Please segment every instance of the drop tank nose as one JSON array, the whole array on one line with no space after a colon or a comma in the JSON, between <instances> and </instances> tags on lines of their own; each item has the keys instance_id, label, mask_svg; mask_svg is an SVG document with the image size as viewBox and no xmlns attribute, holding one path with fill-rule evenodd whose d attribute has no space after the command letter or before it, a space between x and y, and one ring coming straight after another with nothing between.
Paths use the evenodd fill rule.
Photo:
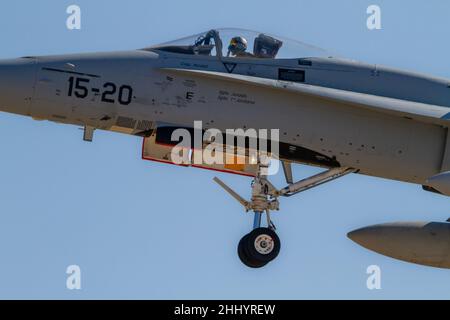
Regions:
<instances>
[{"instance_id":1,"label":"drop tank nose","mask_svg":"<svg viewBox=\"0 0 450 320\"><path fill-rule=\"evenodd\" d=\"M450 223L434 222L400 222L396 223L389 223L365 227L351 232L347 235L351 240L368 249L383 255L397 259L418 264L442 268L450 268Z\"/></svg>"},{"instance_id":2,"label":"drop tank nose","mask_svg":"<svg viewBox=\"0 0 450 320\"><path fill-rule=\"evenodd\" d=\"M20 59L0 60L0 111L24 115L30 115L31 105L34 93L34 89L36 78L36 58L18 58Z\"/></svg>"}]
</instances>

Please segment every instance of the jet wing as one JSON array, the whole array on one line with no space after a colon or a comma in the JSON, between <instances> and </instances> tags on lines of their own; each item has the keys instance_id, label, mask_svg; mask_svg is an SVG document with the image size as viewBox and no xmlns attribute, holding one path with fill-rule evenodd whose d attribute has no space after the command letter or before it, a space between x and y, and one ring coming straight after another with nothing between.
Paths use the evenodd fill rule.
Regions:
<instances>
[{"instance_id":1,"label":"jet wing","mask_svg":"<svg viewBox=\"0 0 450 320\"><path fill-rule=\"evenodd\" d=\"M162 68L163 71L174 74L182 74L197 77L208 78L226 81L236 82L248 85L295 93L341 103L359 108L363 108L382 113L404 117L423 122L448 127L450 123L450 108L443 106L433 105L405 100L343 90L292 82L234 74L229 74L207 71L184 69Z\"/></svg>"}]
</instances>

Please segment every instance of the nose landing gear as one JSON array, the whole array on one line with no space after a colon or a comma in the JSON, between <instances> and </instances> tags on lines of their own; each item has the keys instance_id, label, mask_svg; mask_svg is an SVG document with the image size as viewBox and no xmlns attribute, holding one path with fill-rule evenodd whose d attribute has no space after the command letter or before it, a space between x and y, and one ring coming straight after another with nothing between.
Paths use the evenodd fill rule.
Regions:
<instances>
[{"instance_id":1,"label":"nose landing gear","mask_svg":"<svg viewBox=\"0 0 450 320\"><path fill-rule=\"evenodd\" d=\"M292 184L292 176L289 164L284 163L283 168L285 171L286 179L289 185L281 190L276 189L267 179L268 165L264 165L259 162L257 173L252 184L252 197L250 201L247 201L216 177L214 181L244 206L247 212L254 211L254 220L253 231L243 237L240 241L238 247L238 254L241 261L247 266L251 268L260 268L265 266L276 258L279 254L281 247L280 239L275 232L276 228L271 219L270 211L279 211L279 203L278 198L281 196L288 197L294 195L351 173L356 172L355 169L343 167L341 168L333 168ZM267 227L261 227L261 217L265 213L267 221Z\"/></svg>"},{"instance_id":2,"label":"nose landing gear","mask_svg":"<svg viewBox=\"0 0 450 320\"><path fill-rule=\"evenodd\" d=\"M280 251L281 245L280 240L275 231L275 226L271 220L270 211L279 210L279 205L277 191L275 187L267 180L267 175L265 174L268 170L268 165L259 164L256 177L252 183L252 197L250 201L245 200L220 180L217 178L213 179L244 206L247 212L254 211L254 220L253 231L243 237L239 243L238 248L238 253L239 257L244 264L251 268L260 268L266 265L277 257ZM267 227L261 227L261 219L264 212L266 215L267 223Z\"/></svg>"}]
</instances>

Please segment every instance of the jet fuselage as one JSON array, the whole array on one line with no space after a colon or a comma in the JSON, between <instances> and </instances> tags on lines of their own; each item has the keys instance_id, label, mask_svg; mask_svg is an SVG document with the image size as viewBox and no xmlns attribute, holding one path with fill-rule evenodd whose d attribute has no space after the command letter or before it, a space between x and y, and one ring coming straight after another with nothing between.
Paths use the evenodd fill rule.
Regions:
<instances>
[{"instance_id":1,"label":"jet fuselage","mask_svg":"<svg viewBox=\"0 0 450 320\"><path fill-rule=\"evenodd\" d=\"M134 51L22 58L0 62L0 110L32 117L38 119L144 136L150 131L154 123L166 123L186 127L192 126L194 121L202 121L205 128L217 128L223 130L230 128L280 129L280 141L292 148L292 161L310 163L327 167L339 165L358 169L363 174L391 179L424 184L427 178L450 168L450 162L447 158L447 128L435 124L420 122L407 117L402 118L355 107L349 104L301 97L293 93L255 87L246 84L212 78L201 78L170 72L174 69L198 70L276 80L280 87L289 87L292 82L402 100L426 107L430 105L450 107L450 81L378 66L333 58L269 59L234 58L181 54L152 50ZM294 152L296 147L311 151L316 159L302 159L302 155Z\"/></svg>"}]
</instances>

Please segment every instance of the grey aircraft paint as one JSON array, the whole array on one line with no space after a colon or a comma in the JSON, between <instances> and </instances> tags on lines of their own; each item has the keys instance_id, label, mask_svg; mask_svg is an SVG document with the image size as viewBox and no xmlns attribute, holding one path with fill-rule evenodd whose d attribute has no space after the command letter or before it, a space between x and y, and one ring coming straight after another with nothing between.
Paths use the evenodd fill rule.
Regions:
<instances>
[{"instance_id":1,"label":"grey aircraft paint","mask_svg":"<svg viewBox=\"0 0 450 320\"><path fill-rule=\"evenodd\" d=\"M161 126L192 128L194 121L202 120L207 128L213 127L222 130L231 128L280 129L280 141L284 151L279 157L286 162L311 164L330 169L340 167L344 173L352 172L424 185L428 190L450 195L450 145L448 127L450 116L450 80L323 55L285 55L283 49L291 44L260 34L255 35L253 52L242 56L227 55L223 43L225 31L218 30L193 38L191 43L169 44L132 51L21 58L0 61L0 110L25 116L93 129L109 130L146 137L154 142L161 138L150 139ZM395 238L400 245L393 251L378 247L373 243L386 241L377 232L356 232L351 238L358 238L357 242L378 252L412 262L449 267L448 254L437 255L442 261L438 263L430 262L426 249L414 251L403 250L401 244L413 238L419 241L423 236L421 232L410 232L411 226L398 225L389 231L395 235L408 234L407 238ZM450 242L445 236L437 245L434 241L423 242L435 253L431 247ZM161 149L160 155L147 157L160 161L165 150ZM151 143L143 151L157 148ZM413 251L414 258L401 254Z\"/></svg>"},{"instance_id":2,"label":"grey aircraft paint","mask_svg":"<svg viewBox=\"0 0 450 320\"><path fill-rule=\"evenodd\" d=\"M450 268L450 223L446 222L400 222L398 223L390 223L366 227L351 232L347 235L351 240L368 249L387 256L408 262L442 268Z\"/></svg>"}]
</instances>

